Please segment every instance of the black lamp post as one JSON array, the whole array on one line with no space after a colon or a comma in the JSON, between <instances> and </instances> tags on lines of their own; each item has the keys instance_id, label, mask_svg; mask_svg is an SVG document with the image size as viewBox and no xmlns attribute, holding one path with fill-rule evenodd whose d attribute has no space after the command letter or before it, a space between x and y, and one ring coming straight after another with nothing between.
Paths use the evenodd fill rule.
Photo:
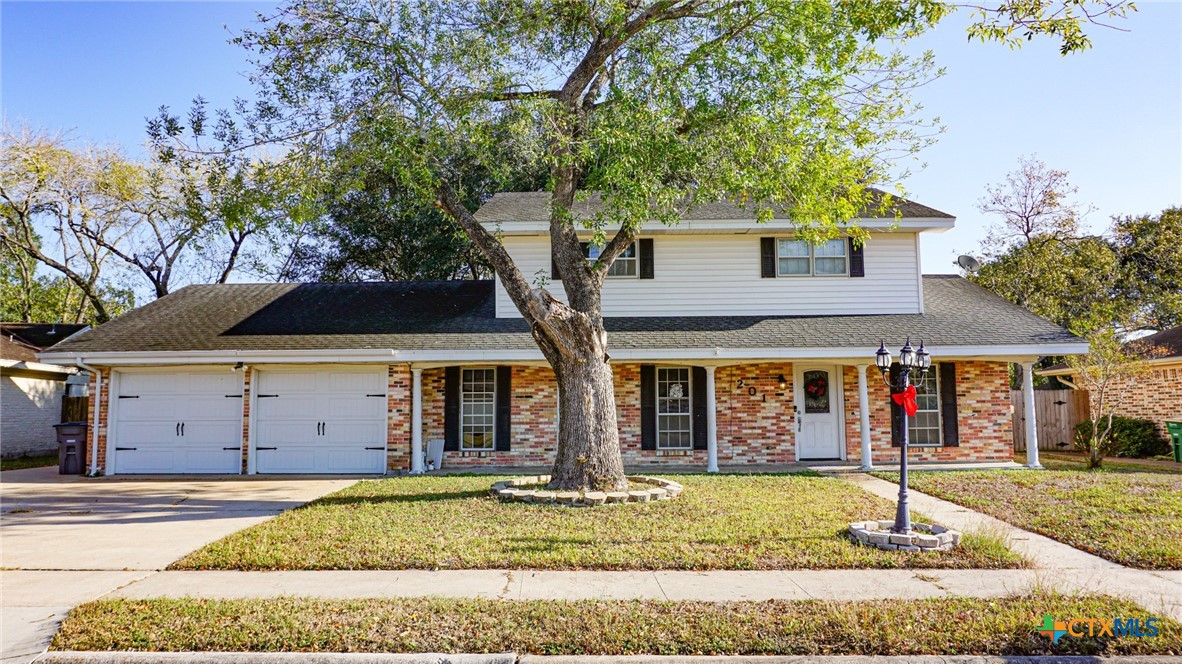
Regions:
<instances>
[{"instance_id":1,"label":"black lamp post","mask_svg":"<svg viewBox=\"0 0 1182 664\"><path fill-rule=\"evenodd\" d=\"M918 352L912 348L909 337L899 355L900 372L897 379L893 381L889 375L893 360L890 353L885 347L885 339L876 353L875 361L884 381L893 394L905 392L911 384L911 371L919 371L918 386L922 387L925 383L931 364L931 355L926 352L922 340ZM908 533L911 529L908 488L908 458L909 436L908 414L904 412L901 427L901 447L899 493L895 522L891 532L901 534Z\"/></svg>"}]
</instances>

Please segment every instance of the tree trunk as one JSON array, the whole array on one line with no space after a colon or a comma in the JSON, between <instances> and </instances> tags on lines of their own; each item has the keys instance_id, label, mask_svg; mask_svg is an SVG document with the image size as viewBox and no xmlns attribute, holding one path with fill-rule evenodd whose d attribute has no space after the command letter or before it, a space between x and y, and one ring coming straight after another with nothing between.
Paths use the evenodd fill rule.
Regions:
<instances>
[{"instance_id":1,"label":"tree trunk","mask_svg":"<svg viewBox=\"0 0 1182 664\"><path fill-rule=\"evenodd\" d=\"M550 488L560 490L621 490L627 487L620 452L612 368L603 354L596 357L561 358L554 367L559 389L559 439Z\"/></svg>"}]
</instances>

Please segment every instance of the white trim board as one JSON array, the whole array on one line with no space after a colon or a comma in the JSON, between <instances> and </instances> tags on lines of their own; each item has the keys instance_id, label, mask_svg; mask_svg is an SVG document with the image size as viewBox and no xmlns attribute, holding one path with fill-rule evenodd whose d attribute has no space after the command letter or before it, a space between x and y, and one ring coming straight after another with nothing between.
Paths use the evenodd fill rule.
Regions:
<instances>
[{"instance_id":1,"label":"white trim board","mask_svg":"<svg viewBox=\"0 0 1182 664\"><path fill-rule=\"evenodd\" d=\"M58 364L73 365L80 358L93 365L111 366L245 363L249 364L364 363L404 364L408 363L529 362L545 361L539 349L455 350L393 350L163 351L101 352L82 354L44 354L41 359ZM745 360L754 362L793 359L848 360L852 363L872 363L876 343L863 346L782 348L657 348L647 349L615 348L610 351L613 359L617 361L712 360L717 361ZM992 359L1016 362L1048 355L1074 355L1088 352L1087 342L1065 342L1056 344L971 345L927 346L934 357L948 359Z\"/></svg>"}]
</instances>

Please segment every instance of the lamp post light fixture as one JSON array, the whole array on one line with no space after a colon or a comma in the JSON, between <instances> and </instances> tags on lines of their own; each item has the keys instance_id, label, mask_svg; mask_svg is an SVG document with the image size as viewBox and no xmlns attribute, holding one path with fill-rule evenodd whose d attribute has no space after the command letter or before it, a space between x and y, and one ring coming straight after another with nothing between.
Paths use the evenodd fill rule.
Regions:
<instances>
[{"instance_id":1,"label":"lamp post light fixture","mask_svg":"<svg viewBox=\"0 0 1182 664\"><path fill-rule=\"evenodd\" d=\"M899 354L899 371L897 377L891 378L890 373L893 362L891 354L885 347L884 339L875 354L875 362L882 376L884 383L890 388L891 398L905 411L901 420L901 442L899 493L895 520L892 532L898 534L908 534L911 530L908 488L908 464L909 430L908 417L914 414L916 385L924 387L931 364L931 355L926 352L922 340L918 350L912 349L909 337ZM911 379L912 372L918 372L918 383L913 383Z\"/></svg>"}]
</instances>

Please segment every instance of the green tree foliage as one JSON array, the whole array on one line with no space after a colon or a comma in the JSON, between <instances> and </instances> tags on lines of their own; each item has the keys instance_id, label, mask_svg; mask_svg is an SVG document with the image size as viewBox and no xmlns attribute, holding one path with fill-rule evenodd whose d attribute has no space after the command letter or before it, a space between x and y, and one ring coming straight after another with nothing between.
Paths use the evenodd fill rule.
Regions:
<instances>
[{"instance_id":1,"label":"green tree foliage","mask_svg":"<svg viewBox=\"0 0 1182 664\"><path fill-rule=\"evenodd\" d=\"M417 195L407 183L399 180L397 165L379 150L370 149L367 136L356 136L335 153L322 190L324 219L309 230L310 241L301 246L288 277L304 280L335 281L379 280L383 281L491 278L494 274L483 254L473 245L462 229L434 203ZM462 153L451 156L460 179L463 205L473 211L496 191L536 190L545 186L545 173L525 155L513 162L519 166L507 182Z\"/></svg>"},{"instance_id":2,"label":"green tree foliage","mask_svg":"<svg viewBox=\"0 0 1182 664\"><path fill-rule=\"evenodd\" d=\"M601 309L601 286L608 269L645 223L675 224L687 207L726 199L744 203L763 220L779 207L796 220L799 236L815 241L847 233L865 239L865 231L842 226L872 204L869 186L893 181L895 158L916 151L928 141L908 92L935 74L930 56L909 57L896 49L898 42L928 30L953 8L935 0L798 0L599 2L552 0L366 2L292 0L238 40L256 54L259 98L243 122L254 140L291 141L293 156L322 160L344 137L366 135L395 167L394 178L425 203L435 203L458 224L490 263L556 374L562 404L554 485L564 488L623 486L609 356ZM502 182L519 155L535 155L548 173L552 256L563 275L564 303L522 275L494 232L477 222L465 202L469 191L452 156L462 151ZM1006 41L1015 31L1058 37L1065 53L1087 46L1080 25L1121 12L1124 2L1005 0L1000 11L983 10L976 36ZM576 199L590 190L602 192L604 209L589 220L575 220L570 213ZM578 243L580 230L603 248L596 262L588 264ZM239 138L228 118L225 136Z\"/></svg>"},{"instance_id":3,"label":"green tree foliage","mask_svg":"<svg viewBox=\"0 0 1182 664\"><path fill-rule=\"evenodd\" d=\"M1156 215L1128 216L1114 219L1112 245L1119 256L1123 273L1117 289L1119 295L1129 301L1136 310L1136 316L1142 326L1160 330L1182 325L1182 208L1172 207Z\"/></svg>"}]
</instances>

